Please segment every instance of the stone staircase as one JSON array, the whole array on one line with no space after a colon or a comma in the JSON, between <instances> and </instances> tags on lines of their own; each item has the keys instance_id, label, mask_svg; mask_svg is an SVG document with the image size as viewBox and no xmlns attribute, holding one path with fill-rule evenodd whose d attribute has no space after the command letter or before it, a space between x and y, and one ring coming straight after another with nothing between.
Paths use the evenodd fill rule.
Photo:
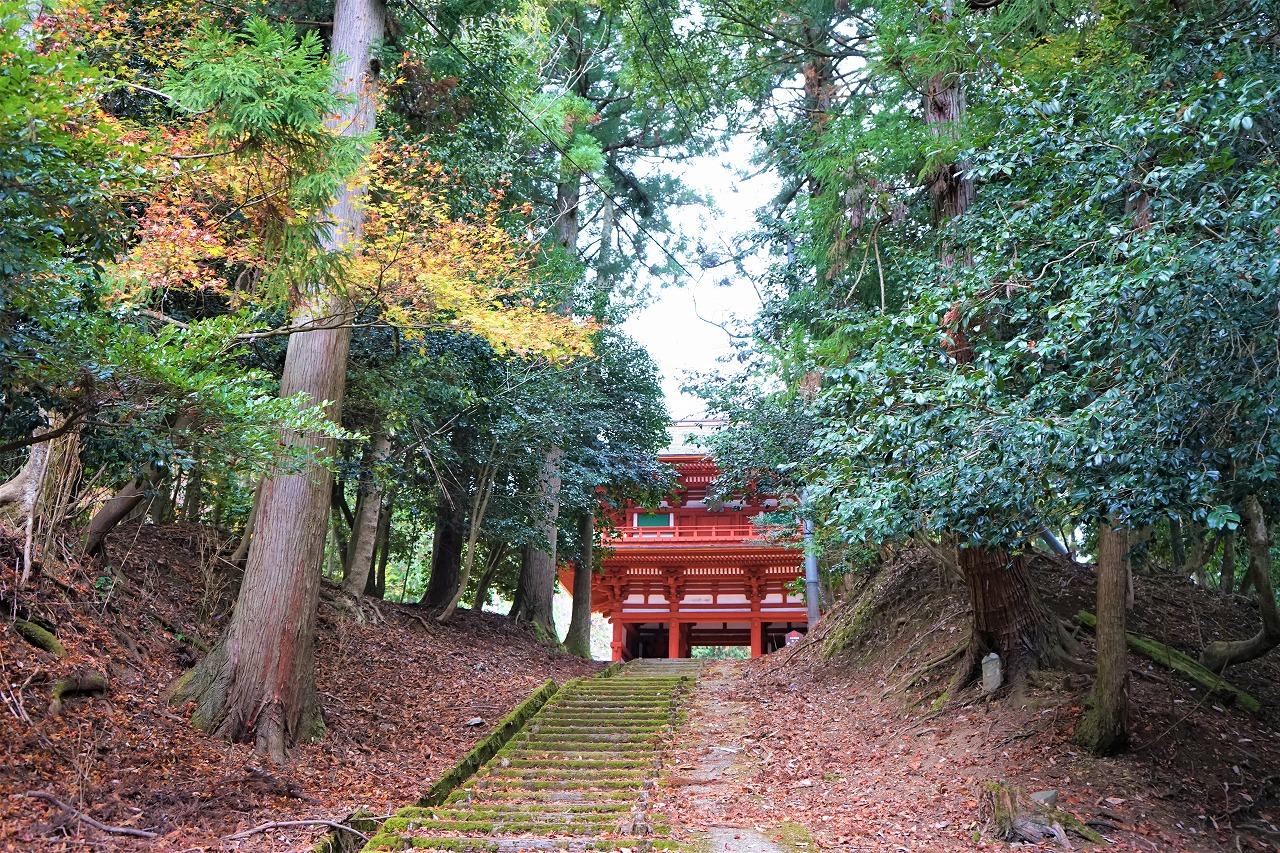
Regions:
<instances>
[{"instance_id":1,"label":"stone staircase","mask_svg":"<svg viewBox=\"0 0 1280 853\"><path fill-rule=\"evenodd\" d=\"M646 660L629 663L612 676L578 679L559 691L491 761L440 805L408 807L386 821L364 850L520 851L553 850L675 849L679 846L667 838L668 828L649 819L648 805L680 707L680 700L701 670L702 662L687 660Z\"/></svg>"}]
</instances>

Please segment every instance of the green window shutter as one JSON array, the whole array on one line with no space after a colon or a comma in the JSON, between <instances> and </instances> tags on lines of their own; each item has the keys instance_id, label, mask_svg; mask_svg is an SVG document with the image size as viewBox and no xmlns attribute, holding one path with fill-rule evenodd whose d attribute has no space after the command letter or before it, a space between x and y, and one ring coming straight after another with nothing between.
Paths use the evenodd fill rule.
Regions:
<instances>
[{"instance_id":1,"label":"green window shutter","mask_svg":"<svg viewBox=\"0 0 1280 853\"><path fill-rule=\"evenodd\" d=\"M671 517L671 513L637 513L636 518L636 527L668 527L672 526Z\"/></svg>"}]
</instances>

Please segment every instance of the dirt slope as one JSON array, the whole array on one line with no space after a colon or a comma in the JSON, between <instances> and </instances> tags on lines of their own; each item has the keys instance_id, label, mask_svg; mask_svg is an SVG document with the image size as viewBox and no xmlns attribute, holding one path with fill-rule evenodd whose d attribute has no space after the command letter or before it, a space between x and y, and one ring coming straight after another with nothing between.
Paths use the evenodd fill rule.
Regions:
<instances>
[{"instance_id":1,"label":"dirt slope","mask_svg":"<svg viewBox=\"0 0 1280 853\"><path fill-rule=\"evenodd\" d=\"M527 633L496 616L461 612L449 627L438 626L414 608L386 605L365 609L365 625L322 604L319 621L318 680L329 731L323 742L303 746L287 768L265 763L245 747L214 741L189 728L183 710L165 706L164 690L213 640L227 615L234 578L213 559L216 543L204 529L144 526L117 534L108 558L99 564L69 563L15 597L11 568L0 580L0 851L223 850L268 851L307 849L324 828L278 829L236 842L221 837L272 820L341 819L359 806L384 815L412 801L510 709L548 677L559 681L598 670L601 665L550 652ZM48 716L51 685L58 678L92 670L108 675L111 689L102 698L71 698L58 716ZM23 796L43 789L106 824L163 832L156 842L108 834L75 825L48 803ZM14 615L54 625L69 654L61 660L26 643L13 630ZM14 566L14 537L0 530L0 565ZM486 724L468 726L478 716Z\"/></svg>"},{"instance_id":2,"label":"dirt slope","mask_svg":"<svg viewBox=\"0 0 1280 853\"><path fill-rule=\"evenodd\" d=\"M1153 851L1280 850L1280 738L1274 725L1280 706L1280 654L1230 670L1229 677L1265 705L1261 718L1225 705L1137 655L1132 660L1135 750L1106 761L1084 756L1070 741L1091 683L1087 676L1056 676L1020 700L1001 694L991 701L970 689L937 710L932 703L954 671L950 665L927 668L964 638L966 606L962 590L941 591L941 571L929 556L915 551L901 556L876 594L879 608L854 646L828 662L816 642L767 656L717 686L722 721L691 719L666 792L666 810L694 826L753 826L770 830L791 820L808 828L821 849L937 851L1008 848L994 839L982 802L984 781L1012 782L1030 791L1055 790L1062 807L1097 826L1121 850ZM1245 598L1224 600L1195 587L1137 579L1134 628L1194 654L1205 639L1255 630L1258 618ZM682 768L698 767L710 749L740 750L751 770L704 801L683 796ZM1049 602L1065 616L1092 605L1092 572L1086 568L1043 561L1036 575ZM1080 635L1091 655L1092 637Z\"/></svg>"}]
</instances>

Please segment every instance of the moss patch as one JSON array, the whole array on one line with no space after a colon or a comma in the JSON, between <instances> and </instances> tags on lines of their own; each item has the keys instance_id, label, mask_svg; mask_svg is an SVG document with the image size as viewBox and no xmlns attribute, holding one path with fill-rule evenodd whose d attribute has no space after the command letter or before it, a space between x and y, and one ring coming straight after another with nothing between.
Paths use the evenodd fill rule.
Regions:
<instances>
[{"instance_id":1,"label":"moss patch","mask_svg":"<svg viewBox=\"0 0 1280 853\"><path fill-rule=\"evenodd\" d=\"M451 792L470 777L516 735L535 714L556 694L558 687L554 681L548 680L501 721L495 729L475 746L452 768L439 779L417 803L421 806L436 805L443 802Z\"/></svg>"}]
</instances>

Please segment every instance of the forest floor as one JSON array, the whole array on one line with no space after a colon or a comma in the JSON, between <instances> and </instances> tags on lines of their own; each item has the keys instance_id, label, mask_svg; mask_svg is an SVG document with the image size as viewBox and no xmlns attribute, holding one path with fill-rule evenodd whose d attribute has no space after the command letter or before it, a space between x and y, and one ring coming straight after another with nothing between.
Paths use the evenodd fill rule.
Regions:
<instances>
[{"instance_id":1,"label":"forest floor","mask_svg":"<svg viewBox=\"0 0 1280 853\"><path fill-rule=\"evenodd\" d=\"M1226 704L1138 655L1131 656L1134 749L1114 759L1085 756L1070 740L1090 687L1089 677L1058 675L1018 697L999 692L988 698L972 687L939 708L932 704L954 672L954 665L927 667L959 643L967 631L965 594L958 584L947 590L939 567L925 551L903 554L874 593L877 612L853 647L826 661L819 638L749 663L715 663L704 676L702 688L671 756L661 809L691 832L722 826L751 829L780 843L809 831L818 849L857 851L949 851L1009 848L994 839L982 784L996 780L1032 791L1057 791L1059 807L1096 826L1118 851L1280 851L1280 654L1231 669L1229 679L1264 704L1258 718ZM1138 577L1132 629L1194 654L1206 639L1245 636L1258 628L1257 610L1243 597L1224 599L1199 588ZM1093 606L1092 572L1087 568L1043 560L1035 567L1045 598L1064 618ZM1077 849L1090 846L1073 835L1068 842ZM1092 636L1079 636L1092 656Z\"/></svg>"},{"instance_id":2,"label":"forest floor","mask_svg":"<svg viewBox=\"0 0 1280 853\"><path fill-rule=\"evenodd\" d=\"M93 563L71 559L14 597L15 535L0 531L0 603L0 851L265 851L308 850L327 826L280 828L232 841L224 837L269 821L342 820L358 807L381 816L415 800L516 705L547 678L562 682L604 666L553 652L501 616L460 611L448 626L439 626L417 607L365 604L363 623L322 603L318 623L318 683L329 733L322 741L299 748L288 767L273 766L244 746L221 743L190 728L185 709L166 706L165 690L215 639L229 612L234 575L219 567L213 533L201 528L141 526L114 533L107 559ZM57 716L48 714L51 685L57 678L96 670L110 678L104 697L70 698ZM60 660L22 641L9 624L15 616L54 626L69 655ZM103 824L160 832L162 837L150 841L86 828L46 801L25 796L32 791L45 791Z\"/></svg>"},{"instance_id":3,"label":"forest floor","mask_svg":"<svg viewBox=\"0 0 1280 853\"><path fill-rule=\"evenodd\" d=\"M280 828L233 841L225 837L273 820L342 819L359 807L381 815L413 801L519 701L548 677L562 681L602 667L552 652L501 617L460 612L453 625L437 626L418 608L366 603L363 623L326 605L320 606L318 680L329 730L324 741L301 747L286 768L265 763L247 747L222 743L190 729L184 709L165 705L165 688L214 640L229 611L234 579L214 558L218 543L202 528L144 526L119 533L105 561L67 563L14 598L12 569L0 575L0 851L306 851L325 827ZM1230 670L1229 678L1264 704L1255 718L1137 655L1132 657L1133 750L1115 759L1090 759L1070 743L1091 683L1084 675L1055 675L1021 696L982 696L974 687L935 707L952 667L926 665L960 644L967 629L965 595L924 551L902 554L869 589L874 615L843 652L825 659L820 627L810 641L750 663L714 663L708 670L668 760L658 808L684 831L718 830L725 850L750 853L753 836L788 850L925 851L1008 849L993 836L982 785L992 781L1057 792L1060 807L1096 824L1117 849L1139 851L1280 851L1280 654ZM1257 628L1256 608L1244 597L1223 598L1190 585L1138 577L1131 629L1194 654L1209 639L1244 636ZM1035 566L1045 599L1065 618L1093 604L1092 572L1085 568L1040 559ZM112 682L105 697L70 699L57 715L47 713L53 680L94 669ZM53 624L70 654L60 661L18 638L9 623L16 616ZM85 826L28 791L45 791L102 823L161 832L155 841L105 834ZM14 566L16 538L0 530L0 565ZM1082 632L1087 658L1093 638Z\"/></svg>"}]
</instances>

